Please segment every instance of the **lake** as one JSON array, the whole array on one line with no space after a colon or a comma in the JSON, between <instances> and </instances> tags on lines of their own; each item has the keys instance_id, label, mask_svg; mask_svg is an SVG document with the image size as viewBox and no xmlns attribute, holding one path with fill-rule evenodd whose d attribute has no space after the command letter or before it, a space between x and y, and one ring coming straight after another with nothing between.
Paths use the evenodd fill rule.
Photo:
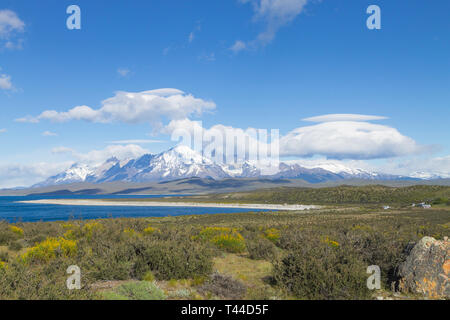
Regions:
<instances>
[{"instance_id":1,"label":"lake","mask_svg":"<svg viewBox=\"0 0 450 320\"><path fill-rule=\"evenodd\" d=\"M74 219L122 218L153 217L159 217L185 215L212 214L223 213L231 213L255 211L268 211L264 210L233 208L212 208L190 207L140 207L132 206L128 207L116 206L74 206L39 204L17 203L19 201L47 199L119 199L142 198L157 198L166 197L167 195L142 196L122 195L100 195L94 196L80 195L78 196L17 196L13 197L7 196L0 196L0 219L12 223L17 222L60 221Z\"/></svg>"}]
</instances>

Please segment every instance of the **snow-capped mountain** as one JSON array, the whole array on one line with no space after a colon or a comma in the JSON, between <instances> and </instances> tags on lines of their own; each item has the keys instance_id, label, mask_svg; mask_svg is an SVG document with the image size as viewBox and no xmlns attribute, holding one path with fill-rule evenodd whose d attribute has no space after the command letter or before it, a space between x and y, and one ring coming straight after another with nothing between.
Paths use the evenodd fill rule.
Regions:
<instances>
[{"instance_id":1,"label":"snow-capped mountain","mask_svg":"<svg viewBox=\"0 0 450 320\"><path fill-rule=\"evenodd\" d=\"M125 161L120 161L116 158L112 158L108 160L103 164L96 166L89 166L85 164L75 164L67 170L46 180L46 181L35 186L45 186L59 184L65 184L77 182L85 182L98 183L118 181L135 182L160 181L191 177L220 179L230 177L228 173L224 171L222 166L214 163L209 159L204 157L200 154L185 146L177 146L157 155L147 154L135 159L129 159Z\"/></svg>"},{"instance_id":2,"label":"snow-capped mountain","mask_svg":"<svg viewBox=\"0 0 450 320\"><path fill-rule=\"evenodd\" d=\"M193 177L218 179L229 178L248 178L301 179L313 183L351 179L389 180L398 179L409 179L404 177L371 172L366 170L347 167L340 163L331 162L312 164L304 164L293 161L280 162L274 173L268 174L258 163L250 161L233 164L219 164L188 147L180 145L159 154L147 154L135 159L120 160L114 157L99 165L74 164L71 168L59 174L49 178L35 187L83 182L98 183L118 181L135 182L166 181ZM420 178L419 175L411 178Z\"/></svg>"},{"instance_id":3,"label":"snow-capped mountain","mask_svg":"<svg viewBox=\"0 0 450 320\"><path fill-rule=\"evenodd\" d=\"M450 174L449 173L439 172L431 172L415 171L417 172L413 172L410 176L413 178L415 178L425 180L441 179L450 178Z\"/></svg>"}]
</instances>

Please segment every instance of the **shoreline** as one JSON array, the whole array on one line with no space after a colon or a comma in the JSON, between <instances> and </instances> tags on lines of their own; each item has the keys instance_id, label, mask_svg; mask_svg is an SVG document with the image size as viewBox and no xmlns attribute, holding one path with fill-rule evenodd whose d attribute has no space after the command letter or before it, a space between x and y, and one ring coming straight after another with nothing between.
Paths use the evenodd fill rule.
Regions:
<instances>
[{"instance_id":1,"label":"shoreline","mask_svg":"<svg viewBox=\"0 0 450 320\"><path fill-rule=\"evenodd\" d=\"M114 201L91 199L44 199L40 200L17 201L17 203L34 204L68 205L69 206L117 206L140 207L192 207L215 208L226 208L249 209L271 210L290 211L317 209L320 207L319 206L313 205L290 205L268 204L243 204L209 203L181 202L173 202L149 201L145 202L139 201Z\"/></svg>"}]
</instances>

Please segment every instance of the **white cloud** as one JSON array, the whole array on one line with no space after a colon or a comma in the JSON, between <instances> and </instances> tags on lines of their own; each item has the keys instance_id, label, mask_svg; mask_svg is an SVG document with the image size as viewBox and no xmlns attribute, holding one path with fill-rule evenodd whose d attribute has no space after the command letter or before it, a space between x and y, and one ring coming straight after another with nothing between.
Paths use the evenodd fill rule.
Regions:
<instances>
[{"instance_id":1,"label":"white cloud","mask_svg":"<svg viewBox=\"0 0 450 320\"><path fill-rule=\"evenodd\" d=\"M230 51L231 50L235 53L237 53L245 49L246 48L246 44L242 41L238 40L233 44L234 45L230 47Z\"/></svg>"},{"instance_id":2,"label":"white cloud","mask_svg":"<svg viewBox=\"0 0 450 320\"><path fill-rule=\"evenodd\" d=\"M57 163L41 162L40 163L30 164L0 164L0 188L11 188L19 186L30 186L36 183L41 182L49 177L59 173L72 165L72 162L61 162Z\"/></svg>"},{"instance_id":3,"label":"white cloud","mask_svg":"<svg viewBox=\"0 0 450 320\"><path fill-rule=\"evenodd\" d=\"M387 119L387 117L381 116L368 115L354 114L326 114L328 115L324 115L306 118L302 119L303 121L316 122L324 122L345 121L363 121L380 120Z\"/></svg>"},{"instance_id":4,"label":"white cloud","mask_svg":"<svg viewBox=\"0 0 450 320\"><path fill-rule=\"evenodd\" d=\"M427 151L427 147L417 144L413 139L401 134L397 129L382 125L364 122L344 121L323 123L298 128L279 138L279 151L280 157L302 157L323 156L334 159L379 159L418 154ZM258 149L266 154L270 147L270 138L265 141L259 141L253 133L256 129L250 128L245 130L221 125L215 125L208 129L203 128L201 122L184 119L170 122L164 129L164 133L170 134L174 137L197 136L213 136L221 133L227 139L239 139L238 148L244 148L246 139L249 141L248 152L252 154L257 153ZM220 153L229 153L230 151L219 150Z\"/></svg>"},{"instance_id":5,"label":"white cloud","mask_svg":"<svg viewBox=\"0 0 450 320\"><path fill-rule=\"evenodd\" d=\"M307 157L315 155L322 155L329 158L344 159L368 159L385 158L415 154L425 151L425 148L419 145L412 139L401 134L397 129L386 126L364 122L344 121L339 121L335 122L326 122L315 125L302 127L295 129L280 139L280 154L284 156L292 156Z\"/></svg>"},{"instance_id":6,"label":"white cloud","mask_svg":"<svg viewBox=\"0 0 450 320\"><path fill-rule=\"evenodd\" d=\"M12 90L14 89L13 85L11 81L11 76L10 76L6 74L0 74L0 89L5 90Z\"/></svg>"},{"instance_id":7,"label":"white cloud","mask_svg":"<svg viewBox=\"0 0 450 320\"><path fill-rule=\"evenodd\" d=\"M135 144L128 144L126 145L110 145L103 149L97 150L93 150L89 152L85 153L80 153L73 149L62 146L62 147L53 148L51 153L58 154L67 154L71 156L75 161L87 164L100 164L112 157L115 157L120 160L124 160L132 158L136 158L151 152Z\"/></svg>"},{"instance_id":8,"label":"white cloud","mask_svg":"<svg viewBox=\"0 0 450 320\"><path fill-rule=\"evenodd\" d=\"M50 131L44 131L42 134L42 136L49 137L58 136L58 134Z\"/></svg>"},{"instance_id":9,"label":"white cloud","mask_svg":"<svg viewBox=\"0 0 450 320\"><path fill-rule=\"evenodd\" d=\"M0 10L0 37L3 38L7 38L14 32L23 32L25 27L25 23L18 17L16 13L10 10Z\"/></svg>"},{"instance_id":10,"label":"white cloud","mask_svg":"<svg viewBox=\"0 0 450 320\"><path fill-rule=\"evenodd\" d=\"M172 120L185 118L194 115L201 115L203 112L213 110L216 106L214 102L196 98L192 94L187 94L177 89L158 89L142 92L117 92L114 97L104 100L100 109L93 109L88 106L78 106L64 112L60 112L53 110L49 110L42 112L38 117L28 116L15 120L21 122L30 122L34 123L44 120L49 120L55 122L65 122L73 120L81 120L99 123L122 122L131 124L148 122L156 127L160 126L164 119Z\"/></svg>"},{"instance_id":11,"label":"white cloud","mask_svg":"<svg viewBox=\"0 0 450 320\"><path fill-rule=\"evenodd\" d=\"M52 153L57 154L63 154L67 153L71 154L76 152L73 149L65 147L56 147L52 149Z\"/></svg>"},{"instance_id":12,"label":"white cloud","mask_svg":"<svg viewBox=\"0 0 450 320\"><path fill-rule=\"evenodd\" d=\"M19 50L23 49L23 45L24 41L23 39L18 39L14 41L12 40L10 40L6 41L5 45L4 45L6 49L13 50Z\"/></svg>"},{"instance_id":13,"label":"white cloud","mask_svg":"<svg viewBox=\"0 0 450 320\"><path fill-rule=\"evenodd\" d=\"M149 153L149 151L137 145L129 144L131 145L112 145L100 150L95 150L85 153L78 152L73 149L65 147L59 147L52 149L52 153L57 154L67 154L71 159L66 161L56 162L43 162L28 164L16 164L0 163L0 188L11 188L19 186L23 186L27 187L45 180L49 177L57 174L71 167L75 162L92 165L100 165L110 158L115 157L121 161L132 158L136 158Z\"/></svg>"},{"instance_id":14,"label":"white cloud","mask_svg":"<svg viewBox=\"0 0 450 320\"><path fill-rule=\"evenodd\" d=\"M450 178L450 155L432 158L428 157L418 157L406 158L392 159L380 165L372 166L370 169L374 168L378 171L397 175L412 176L410 175L420 178L434 178L438 176L444 178Z\"/></svg>"},{"instance_id":15,"label":"white cloud","mask_svg":"<svg viewBox=\"0 0 450 320\"><path fill-rule=\"evenodd\" d=\"M118 67L117 72L121 77L125 77L129 75L130 74L130 70L127 68L119 68Z\"/></svg>"},{"instance_id":16,"label":"white cloud","mask_svg":"<svg viewBox=\"0 0 450 320\"><path fill-rule=\"evenodd\" d=\"M0 128L0 133L6 133L7 131L7 129L2 128L1 130Z\"/></svg>"},{"instance_id":17,"label":"white cloud","mask_svg":"<svg viewBox=\"0 0 450 320\"><path fill-rule=\"evenodd\" d=\"M0 10L0 41L1 39L0 45L3 46L3 45L8 49L21 49L23 40L21 39L16 40L15 36L20 33L23 33L25 28L25 24L17 15L14 11L8 10Z\"/></svg>"},{"instance_id":18,"label":"white cloud","mask_svg":"<svg viewBox=\"0 0 450 320\"><path fill-rule=\"evenodd\" d=\"M188 38L188 42L191 43L193 42L196 36L196 32L197 32L201 30L201 26L200 22L197 22L197 23L193 31L189 33Z\"/></svg>"},{"instance_id":19,"label":"white cloud","mask_svg":"<svg viewBox=\"0 0 450 320\"><path fill-rule=\"evenodd\" d=\"M194 40L195 36L194 32L191 32L189 35L188 40L190 44L193 40Z\"/></svg>"},{"instance_id":20,"label":"white cloud","mask_svg":"<svg viewBox=\"0 0 450 320\"><path fill-rule=\"evenodd\" d=\"M218 162L224 162L224 155L227 163L245 160L249 158L256 161L258 154L261 160L268 156L270 148L277 148L273 151L279 151L275 144L270 144L270 137L265 141L262 139L258 139L258 129L254 128L250 128L244 129L218 124L205 129L200 121L192 121L188 119L171 121L163 130L163 133L171 135L172 141L180 142L204 154L207 158L213 158ZM277 155L273 154L274 158Z\"/></svg>"},{"instance_id":21,"label":"white cloud","mask_svg":"<svg viewBox=\"0 0 450 320\"><path fill-rule=\"evenodd\" d=\"M151 152L137 145L133 144L128 145L116 145L108 146L104 149L91 151L85 154L77 153L74 155L81 161L87 163L103 163L108 159L112 157L116 157L120 160L124 160L132 158L136 158Z\"/></svg>"},{"instance_id":22,"label":"white cloud","mask_svg":"<svg viewBox=\"0 0 450 320\"><path fill-rule=\"evenodd\" d=\"M198 59L204 61L208 62L212 62L216 60L215 55L215 53L213 52L209 54L202 54L198 56Z\"/></svg>"},{"instance_id":23,"label":"white cloud","mask_svg":"<svg viewBox=\"0 0 450 320\"><path fill-rule=\"evenodd\" d=\"M309 0L238 0L243 3L252 3L254 14L253 20L256 22L263 22L265 26L264 30L258 34L257 39L244 43L241 41L237 41L231 48L235 53L246 48L254 48L260 46L264 46L270 43L274 38L279 29L293 21L304 9Z\"/></svg>"}]
</instances>

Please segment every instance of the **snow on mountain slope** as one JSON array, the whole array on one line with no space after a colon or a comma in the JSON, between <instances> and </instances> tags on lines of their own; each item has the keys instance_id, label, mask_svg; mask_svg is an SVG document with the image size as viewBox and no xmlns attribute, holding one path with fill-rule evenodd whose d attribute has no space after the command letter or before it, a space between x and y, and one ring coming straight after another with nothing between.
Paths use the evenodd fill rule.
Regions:
<instances>
[{"instance_id":1,"label":"snow on mountain slope","mask_svg":"<svg viewBox=\"0 0 450 320\"><path fill-rule=\"evenodd\" d=\"M345 165L341 163L330 161L324 162L310 163L306 163L301 161L295 160L291 160L284 163L294 165L292 164L297 164L307 169L321 169L337 174L361 175L374 175L374 173L358 168L353 168Z\"/></svg>"},{"instance_id":2,"label":"snow on mountain slope","mask_svg":"<svg viewBox=\"0 0 450 320\"><path fill-rule=\"evenodd\" d=\"M92 168L86 164L73 164L70 168L63 172L49 178L45 181L41 183L35 185L32 187L39 187L51 185L67 184L71 183L80 182L85 182L90 175L94 172Z\"/></svg>"},{"instance_id":3,"label":"snow on mountain slope","mask_svg":"<svg viewBox=\"0 0 450 320\"><path fill-rule=\"evenodd\" d=\"M199 153L185 146L177 146L154 157L147 168L145 168L132 177L130 181L137 182L160 180L171 180L180 178L193 177L209 178L218 179L230 176L225 172L224 172L221 166L212 162L211 160L203 156Z\"/></svg>"},{"instance_id":4,"label":"snow on mountain slope","mask_svg":"<svg viewBox=\"0 0 450 320\"><path fill-rule=\"evenodd\" d=\"M312 183L350 179L390 180L395 179L408 179L405 177L371 172L363 169L347 166L339 162L333 161L322 162L295 160L280 162L274 170L266 171L267 163L259 164L254 161L248 161L232 164L220 164L185 146L177 146L159 154L146 154L138 158L119 161L116 157L110 158L105 163L96 165L76 164L64 172L49 178L45 181L35 186L43 186L83 182L99 183L116 181L137 182L162 181L193 177L218 179L229 178L262 178L302 179ZM428 174L419 172L414 174L411 178L430 179L438 176Z\"/></svg>"},{"instance_id":5,"label":"snow on mountain slope","mask_svg":"<svg viewBox=\"0 0 450 320\"><path fill-rule=\"evenodd\" d=\"M415 178L426 180L439 179L443 179L450 178L450 174L449 173L439 172L430 172L416 171L411 174L410 177Z\"/></svg>"}]
</instances>

